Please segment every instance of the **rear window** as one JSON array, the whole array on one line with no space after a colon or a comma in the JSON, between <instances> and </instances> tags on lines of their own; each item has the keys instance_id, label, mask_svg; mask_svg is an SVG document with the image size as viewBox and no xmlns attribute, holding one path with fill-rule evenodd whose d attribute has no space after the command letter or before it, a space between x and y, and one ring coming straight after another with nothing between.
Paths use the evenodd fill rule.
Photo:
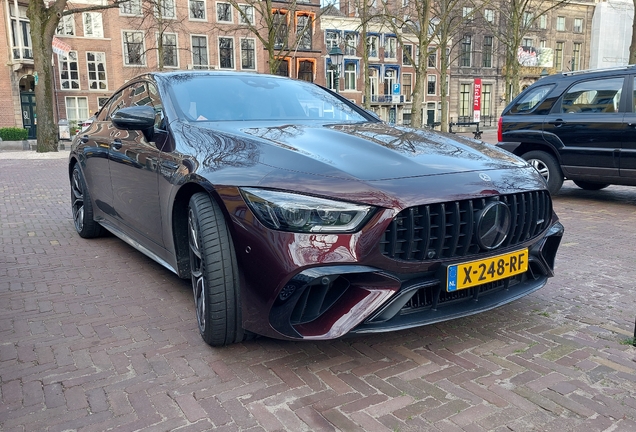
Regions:
<instances>
[{"instance_id":1,"label":"rear window","mask_svg":"<svg viewBox=\"0 0 636 432\"><path fill-rule=\"evenodd\" d=\"M515 114L516 113L523 113L532 111L537 106L545 99L552 89L554 85L546 85L544 86L540 86L530 90L515 102L513 106L510 108L509 113Z\"/></svg>"}]
</instances>

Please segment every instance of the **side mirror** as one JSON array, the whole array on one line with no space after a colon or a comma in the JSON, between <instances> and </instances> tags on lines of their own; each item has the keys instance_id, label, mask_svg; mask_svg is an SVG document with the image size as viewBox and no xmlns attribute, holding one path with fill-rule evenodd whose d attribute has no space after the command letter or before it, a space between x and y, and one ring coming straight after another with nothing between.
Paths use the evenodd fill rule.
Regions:
<instances>
[{"instance_id":1,"label":"side mirror","mask_svg":"<svg viewBox=\"0 0 636 432\"><path fill-rule=\"evenodd\" d=\"M138 130L145 131L154 127L155 121L155 110L149 106L132 106L130 107L122 108L114 114L111 118L112 123L119 129L130 130Z\"/></svg>"}]
</instances>

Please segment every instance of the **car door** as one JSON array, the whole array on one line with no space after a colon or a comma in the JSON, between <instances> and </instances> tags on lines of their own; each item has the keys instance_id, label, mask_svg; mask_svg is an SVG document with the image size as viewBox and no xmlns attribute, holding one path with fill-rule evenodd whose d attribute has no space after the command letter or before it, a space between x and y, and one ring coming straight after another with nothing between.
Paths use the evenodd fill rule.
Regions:
<instances>
[{"instance_id":1,"label":"car door","mask_svg":"<svg viewBox=\"0 0 636 432\"><path fill-rule=\"evenodd\" d=\"M128 130L121 130L113 128L110 133L109 163L114 207L119 223L123 225L128 232L138 239L140 234L157 246L163 246L162 224L158 191L157 174L157 163L160 151L153 142L149 141L142 131ZM125 106L139 106L149 104L150 100L147 81L140 81L124 89ZM156 247L151 244L144 245L156 251Z\"/></svg>"},{"instance_id":2,"label":"car door","mask_svg":"<svg viewBox=\"0 0 636 432\"><path fill-rule=\"evenodd\" d=\"M636 181L636 77L630 77L628 81L628 87L626 88L627 100L627 107L624 120L626 131L623 138L620 160L620 176L626 178Z\"/></svg>"},{"instance_id":3,"label":"car door","mask_svg":"<svg viewBox=\"0 0 636 432\"><path fill-rule=\"evenodd\" d=\"M543 126L543 138L559 150L562 168L566 177L584 177L588 176L617 177L619 173L619 158L622 138L625 131L623 120L624 113L620 109L625 77L617 77L579 81L568 89L546 117Z\"/></svg>"}]
</instances>

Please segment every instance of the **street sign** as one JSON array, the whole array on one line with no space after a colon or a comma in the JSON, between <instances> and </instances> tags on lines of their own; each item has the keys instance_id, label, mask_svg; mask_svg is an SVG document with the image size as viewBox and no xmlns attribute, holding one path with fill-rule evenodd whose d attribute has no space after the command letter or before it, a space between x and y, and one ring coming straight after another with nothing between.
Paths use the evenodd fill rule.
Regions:
<instances>
[{"instance_id":1,"label":"street sign","mask_svg":"<svg viewBox=\"0 0 636 432\"><path fill-rule=\"evenodd\" d=\"M398 83L394 83L392 87L392 94L395 95L400 95L400 84Z\"/></svg>"}]
</instances>

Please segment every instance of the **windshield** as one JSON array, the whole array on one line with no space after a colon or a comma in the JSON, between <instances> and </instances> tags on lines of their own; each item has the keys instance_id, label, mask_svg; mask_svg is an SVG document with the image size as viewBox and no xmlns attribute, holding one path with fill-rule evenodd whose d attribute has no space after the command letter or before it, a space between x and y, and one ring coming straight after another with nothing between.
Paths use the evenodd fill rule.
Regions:
<instances>
[{"instance_id":1,"label":"windshield","mask_svg":"<svg viewBox=\"0 0 636 432\"><path fill-rule=\"evenodd\" d=\"M179 117L191 122L230 121L256 121L271 120L295 121L312 119L341 122L355 122L370 121L352 106L344 102L325 90L313 84L266 75L259 76L247 75L206 75L184 74L170 77L171 97L179 113Z\"/></svg>"}]
</instances>

